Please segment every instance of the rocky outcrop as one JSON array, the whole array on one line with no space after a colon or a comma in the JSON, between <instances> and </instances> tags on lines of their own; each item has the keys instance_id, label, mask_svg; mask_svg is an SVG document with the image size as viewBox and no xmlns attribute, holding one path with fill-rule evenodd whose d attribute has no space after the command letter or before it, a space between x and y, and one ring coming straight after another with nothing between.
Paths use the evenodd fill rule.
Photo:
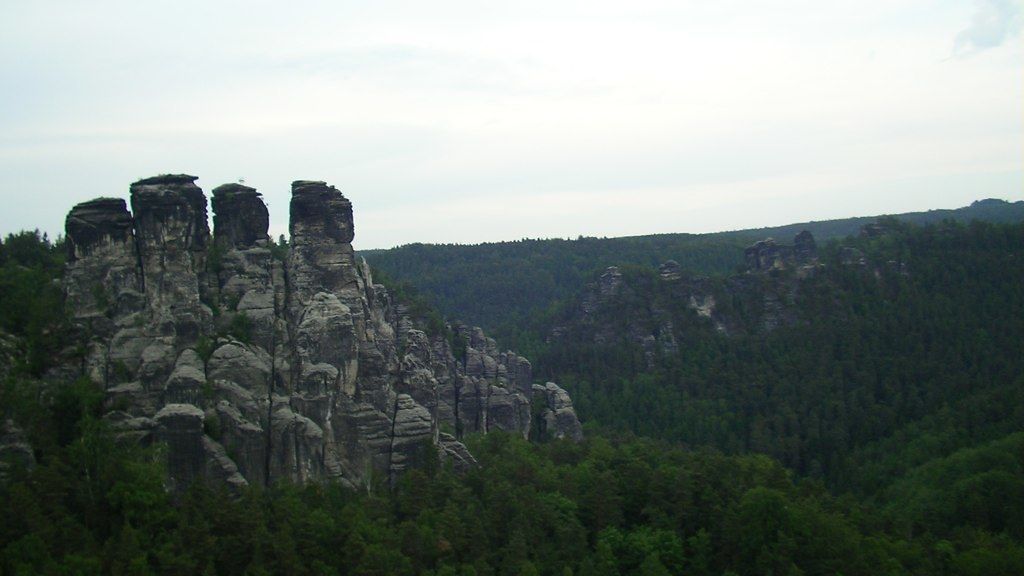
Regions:
<instances>
[{"instance_id":1,"label":"rocky outcrop","mask_svg":"<svg viewBox=\"0 0 1024 576\"><path fill-rule=\"evenodd\" d=\"M291 217L289 229L291 240L291 250L288 260L289 288L289 307L293 320L317 293L333 293L347 306L358 305L360 298L355 258L351 242L354 236L352 205L337 189L319 181L297 181L292 184Z\"/></svg>"},{"instance_id":2,"label":"rocky outcrop","mask_svg":"<svg viewBox=\"0 0 1024 576\"><path fill-rule=\"evenodd\" d=\"M474 465L473 457L458 440L464 433L502 430L527 436L539 428L551 437L581 438L580 426L567 394L552 384L534 387L530 362L513 352L503 352L480 329L454 324L449 335L424 333L355 255L352 204L339 190L321 181L296 181L292 187L290 243L286 258L276 258L269 241L267 211L258 191L236 183L213 190L213 235L207 225L206 199L191 175L170 175L142 180L131 185L131 214L122 200L101 199L77 205L68 216L69 263L65 277L66 294L79 328L89 339L85 372L106 389L107 418L118 432L141 442L165 442L172 484L178 488L200 479L236 486L286 479L302 482L327 478L354 485L388 480L436 454L459 469Z\"/></svg>"},{"instance_id":3,"label":"rocky outcrop","mask_svg":"<svg viewBox=\"0 0 1024 576\"><path fill-rule=\"evenodd\" d=\"M794 239L793 254L794 260L799 264L804 264L812 262L817 256L817 246L812 234L808 231L804 230L797 235Z\"/></svg>"},{"instance_id":4,"label":"rocky outcrop","mask_svg":"<svg viewBox=\"0 0 1024 576\"><path fill-rule=\"evenodd\" d=\"M264 245L268 242L269 214L260 194L253 188L238 184L224 184L212 190L211 206L213 210L214 234L215 241L225 249L245 249L260 245Z\"/></svg>"},{"instance_id":5,"label":"rocky outcrop","mask_svg":"<svg viewBox=\"0 0 1024 576\"><path fill-rule=\"evenodd\" d=\"M745 249L744 254L746 265L750 271L764 272L813 265L817 260L817 250L815 241L810 232L805 230L801 232L795 237L793 245L783 245L770 238L758 242Z\"/></svg>"},{"instance_id":6,"label":"rocky outcrop","mask_svg":"<svg viewBox=\"0 0 1024 576\"><path fill-rule=\"evenodd\" d=\"M108 335L114 330L109 318L124 316L140 310L145 306L140 265L135 238L134 221L123 199L100 198L76 205L66 217L67 247L69 265L65 282L67 303L79 319L90 319L94 325L93 329Z\"/></svg>"},{"instance_id":7,"label":"rocky outcrop","mask_svg":"<svg viewBox=\"0 0 1024 576\"><path fill-rule=\"evenodd\" d=\"M533 385L534 394L543 399L544 406L540 416L543 433L549 434L556 438L567 438L578 441L583 439L582 429L573 407L571 399L566 391L552 382L548 382L544 385Z\"/></svg>"},{"instance_id":8,"label":"rocky outcrop","mask_svg":"<svg viewBox=\"0 0 1024 576\"><path fill-rule=\"evenodd\" d=\"M156 327L161 336L174 338L184 345L192 344L208 329L213 316L210 309L201 302L201 292L204 285L201 276L205 276L206 252L209 233L205 195L194 182L198 177L186 175L169 175L141 180L131 185L131 203L135 225L136 239L149 317L147 324Z\"/></svg>"},{"instance_id":9,"label":"rocky outcrop","mask_svg":"<svg viewBox=\"0 0 1024 576\"><path fill-rule=\"evenodd\" d=\"M673 356L699 333L704 334L708 329L725 336L767 333L797 322L798 316L795 304L800 281L811 276L820 265L814 240L810 233L802 232L791 246L780 246L770 239L757 243L746 251L752 268L748 273L715 279L693 275L681 269L677 262L670 260L659 266L656 275L634 269L625 273L617 267L609 267L585 287L574 310L569 310L563 320L549 331L549 339L591 343L598 351L629 348L641 352L647 369L652 370L661 365L661 358Z\"/></svg>"},{"instance_id":10,"label":"rocky outcrop","mask_svg":"<svg viewBox=\"0 0 1024 576\"><path fill-rule=\"evenodd\" d=\"M206 458L205 448L203 444L204 432L204 412L194 404L182 403L170 403L163 406L154 418L157 424L156 440L167 444L168 469L171 480L180 488L186 486L201 476L205 468Z\"/></svg>"},{"instance_id":11,"label":"rocky outcrop","mask_svg":"<svg viewBox=\"0 0 1024 576\"><path fill-rule=\"evenodd\" d=\"M682 271L680 265L674 260L668 260L659 267L659 275L662 279L671 281L680 279L682 276Z\"/></svg>"}]
</instances>

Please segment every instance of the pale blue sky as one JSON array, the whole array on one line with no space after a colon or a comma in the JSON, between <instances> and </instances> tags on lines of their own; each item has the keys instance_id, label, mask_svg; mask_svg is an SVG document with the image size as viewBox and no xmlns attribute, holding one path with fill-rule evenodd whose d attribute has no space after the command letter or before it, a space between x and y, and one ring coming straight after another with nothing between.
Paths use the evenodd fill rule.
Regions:
<instances>
[{"instance_id":1,"label":"pale blue sky","mask_svg":"<svg viewBox=\"0 0 1024 576\"><path fill-rule=\"evenodd\" d=\"M0 234L34 226L58 234L69 206L96 196L124 196L137 178L168 172L194 173L205 190L241 178L262 192L271 208L272 233L286 232L290 181L321 178L339 187L355 204L357 249L417 242L474 242L532 237L615 236L667 232L705 232L858 215L961 206L984 196L1018 200L1024 195L1024 62L1020 0L694 1L569 2L525 0L496 7L488 2L254 2L5 0L0 12Z\"/></svg>"}]
</instances>

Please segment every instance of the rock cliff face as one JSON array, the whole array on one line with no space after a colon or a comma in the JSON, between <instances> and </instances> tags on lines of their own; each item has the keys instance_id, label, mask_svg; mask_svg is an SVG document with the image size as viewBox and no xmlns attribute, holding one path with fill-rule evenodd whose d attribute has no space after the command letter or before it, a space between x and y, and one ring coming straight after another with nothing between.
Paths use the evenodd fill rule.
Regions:
<instances>
[{"instance_id":1,"label":"rock cliff face","mask_svg":"<svg viewBox=\"0 0 1024 576\"><path fill-rule=\"evenodd\" d=\"M555 384L534 385L530 362L512 352L503 352L479 329L455 324L447 335L422 332L352 250L354 231L351 201L325 182L296 181L292 188L289 250L282 259L268 240L268 212L257 190L232 183L213 190L213 235L208 229L206 198L191 175L170 175L141 180L131 186L131 214L121 199L98 199L74 206L67 219L69 261L65 277L66 296L78 326L89 339L85 371L106 390L107 417L121 433L143 442L166 442L171 481L179 487L201 478L233 485L330 479L353 485L389 480L437 450L457 467L473 466L472 456L458 440L463 433L502 430L527 436L534 430L558 437L581 438L581 429L568 395Z\"/></svg>"}]
</instances>

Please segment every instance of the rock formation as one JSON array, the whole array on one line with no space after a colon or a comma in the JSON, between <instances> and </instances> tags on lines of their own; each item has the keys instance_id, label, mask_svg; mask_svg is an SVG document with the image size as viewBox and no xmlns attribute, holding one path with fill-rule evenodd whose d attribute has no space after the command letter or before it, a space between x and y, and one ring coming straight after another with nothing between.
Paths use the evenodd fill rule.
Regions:
<instances>
[{"instance_id":1,"label":"rock formation","mask_svg":"<svg viewBox=\"0 0 1024 576\"><path fill-rule=\"evenodd\" d=\"M562 322L551 328L549 339L591 343L598 347L626 345L642 351L648 369L657 368L659 357L675 355L697 331L709 329L724 336L764 334L798 322L796 300L801 281L812 276L820 266L815 239L807 230L795 236L793 245L779 245L770 237L745 249L748 272L718 279L696 276L683 270L675 260L669 260L657 267L657 276L649 278L636 272L626 274L616 266L608 267L593 281L585 285L578 303ZM556 401L549 394L549 403Z\"/></svg>"},{"instance_id":2,"label":"rock formation","mask_svg":"<svg viewBox=\"0 0 1024 576\"><path fill-rule=\"evenodd\" d=\"M269 241L267 234L269 223L269 213L259 194L255 189L239 184L226 184L213 189L211 203L214 214L215 241L225 249L237 248L243 250Z\"/></svg>"},{"instance_id":3,"label":"rock formation","mask_svg":"<svg viewBox=\"0 0 1024 576\"><path fill-rule=\"evenodd\" d=\"M771 238L759 241L744 250L744 255L748 270L763 272L812 265L817 261L817 249L815 241L810 232L805 230L797 235L792 246L777 244L775 240Z\"/></svg>"},{"instance_id":4,"label":"rock formation","mask_svg":"<svg viewBox=\"0 0 1024 576\"><path fill-rule=\"evenodd\" d=\"M85 372L106 390L107 418L120 433L143 442L166 442L171 483L180 488L200 478L236 486L286 479L297 481L332 479L352 485L388 480L437 451L460 470L475 463L459 439L464 433L503 430L525 436L537 428L554 437L581 438L580 427L568 395L555 384L533 385L530 362L512 352L502 352L480 329L454 324L448 334L428 334L416 328L405 307L394 301L351 247L354 231L351 202L325 182L297 181L292 186L290 245L285 258L275 253L267 235L268 212L257 190L232 183L213 190L213 234L208 230L206 198L191 175L169 175L141 180L131 186L131 214L122 199L99 199L76 205L67 218L68 260L64 289L78 326L88 339Z\"/></svg>"}]
</instances>

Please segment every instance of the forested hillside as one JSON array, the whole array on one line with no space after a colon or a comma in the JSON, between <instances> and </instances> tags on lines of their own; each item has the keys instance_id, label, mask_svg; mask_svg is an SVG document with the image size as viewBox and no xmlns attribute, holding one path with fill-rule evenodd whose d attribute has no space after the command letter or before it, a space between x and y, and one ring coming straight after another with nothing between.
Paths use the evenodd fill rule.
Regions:
<instances>
[{"instance_id":1,"label":"forested hillside","mask_svg":"<svg viewBox=\"0 0 1024 576\"><path fill-rule=\"evenodd\" d=\"M666 234L618 238L593 238L534 240L466 245L442 245L412 244L388 250L360 251L378 273L383 272L396 281L410 282L445 315L484 327L506 346L523 350L522 328L532 316L572 294L596 271L612 265L638 265L655 267L670 259L678 262L683 269L702 274L730 274L743 265L743 249L756 241L769 237L788 240L803 230L809 230L820 242L857 234L862 226L874 221L877 217L861 217L838 220L794 224L780 227L707 234ZM966 223L974 219L992 222L1024 222L1024 201L983 200L957 210L938 210L897 215L898 220L918 224L935 223L948 219Z\"/></svg>"},{"instance_id":2,"label":"forested hillside","mask_svg":"<svg viewBox=\"0 0 1024 576\"><path fill-rule=\"evenodd\" d=\"M522 327L539 377L554 377L570 388L589 432L582 444L563 440L534 443L509 435L466 436L479 465L462 475L429 458L390 487L384 481L357 492L329 482L299 486L284 482L235 492L199 483L178 494L167 489L164 448L126 443L103 417L103 393L87 379L60 384L45 378L57 355L72 346L60 300L61 249L33 232L7 237L0 248L0 369L3 428L0 432L0 574L423 574L448 575L807 574L1021 574L1024 569L1024 373L1019 350L1024 337L1024 224L946 223L922 228L884 220L871 235L826 244L807 254L738 274L708 278L674 267L625 266L586 277L577 292ZM416 313L440 321L423 300L415 301Z\"/></svg>"},{"instance_id":3,"label":"forested hillside","mask_svg":"<svg viewBox=\"0 0 1024 576\"><path fill-rule=\"evenodd\" d=\"M12 356L9 360L20 370L39 375L64 343L68 328L62 302L63 298L58 280L63 272L64 256L64 243L55 245L37 230L8 235L0 244L0 336Z\"/></svg>"},{"instance_id":4,"label":"forested hillside","mask_svg":"<svg viewBox=\"0 0 1024 576\"><path fill-rule=\"evenodd\" d=\"M893 498L883 505L827 493L819 482L798 478L765 455L726 456L713 450L684 450L666 443L630 437L532 444L514 436L497 433L469 439L480 465L462 476L431 462L406 474L394 488L378 485L357 492L335 483L248 488L238 495L199 482L177 497L166 488L161 447L142 448L119 440L99 417L101 393L86 382L48 391L53 401L40 405L35 383L7 381L2 391L6 408L15 407L34 424L25 433L36 447L37 463L32 468L16 467L0 485L0 574L267 575L564 575L775 574L835 575L919 574L1014 575L1024 570L1021 452L1024 444L1020 434L922 466L891 489Z\"/></svg>"},{"instance_id":5,"label":"forested hillside","mask_svg":"<svg viewBox=\"0 0 1024 576\"><path fill-rule=\"evenodd\" d=\"M884 234L828 244L811 265L749 272L725 280L667 279L649 268L624 268L611 291L597 282L557 313L541 319L535 331L548 336L535 363L539 373L562 382L573 395L582 418L602 425L694 445L711 445L735 453L750 451L770 454L802 474L826 479L834 488L873 492L909 467L963 447L994 440L1024 427L1024 359L1019 352L1024 336L1024 225L942 224L920 228L891 222ZM713 301L714 312L707 312L694 302Z\"/></svg>"}]
</instances>

